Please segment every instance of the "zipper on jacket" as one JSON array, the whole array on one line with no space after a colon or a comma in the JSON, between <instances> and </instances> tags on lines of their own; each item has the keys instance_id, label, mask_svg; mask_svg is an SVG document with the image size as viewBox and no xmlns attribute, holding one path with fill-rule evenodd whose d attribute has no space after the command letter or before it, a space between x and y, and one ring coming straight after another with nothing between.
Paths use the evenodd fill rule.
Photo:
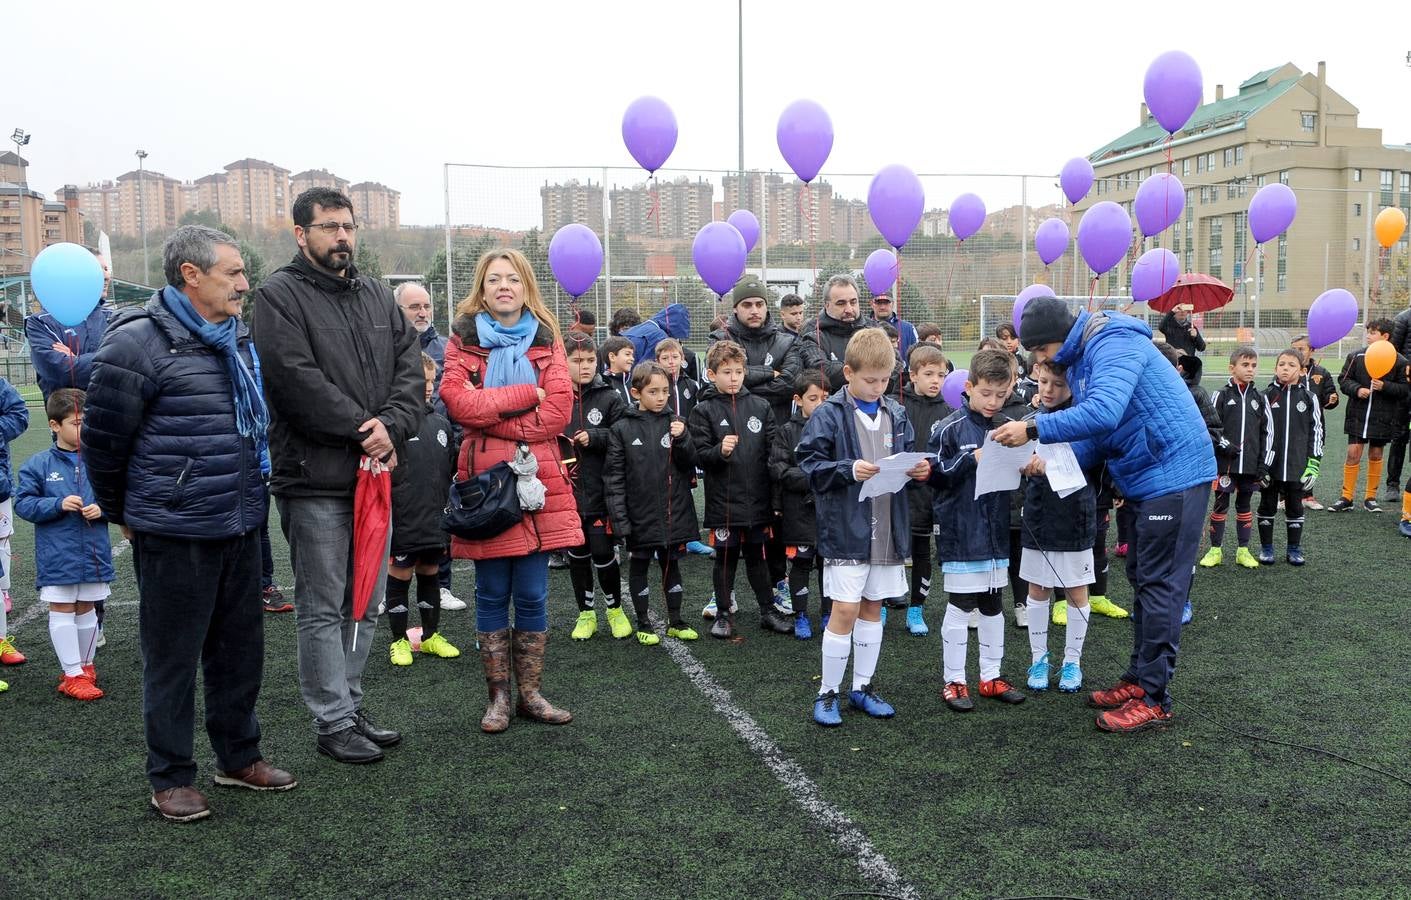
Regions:
<instances>
[{"instance_id":1,"label":"zipper on jacket","mask_svg":"<svg viewBox=\"0 0 1411 900\"><path fill-rule=\"evenodd\" d=\"M1291 427L1291 410L1290 412L1292 394L1291 389L1285 389L1285 411L1286 415L1283 451L1283 481L1288 481L1288 461L1289 435Z\"/></svg>"},{"instance_id":2,"label":"zipper on jacket","mask_svg":"<svg viewBox=\"0 0 1411 900\"><path fill-rule=\"evenodd\" d=\"M1246 424L1245 393L1244 389L1237 386L1237 391L1240 395L1241 422L1240 425L1240 449L1238 459L1238 468L1243 475L1246 433Z\"/></svg>"}]
</instances>

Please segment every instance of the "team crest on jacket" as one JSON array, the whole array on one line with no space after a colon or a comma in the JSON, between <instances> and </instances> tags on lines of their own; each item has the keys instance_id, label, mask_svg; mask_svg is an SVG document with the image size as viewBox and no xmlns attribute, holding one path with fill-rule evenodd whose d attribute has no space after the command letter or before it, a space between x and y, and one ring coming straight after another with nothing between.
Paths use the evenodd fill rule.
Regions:
<instances>
[{"instance_id":1,"label":"team crest on jacket","mask_svg":"<svg viewBox=\"0 0 1411 900\"><path fill-rule=\"evenodd\" d=\"M717 541L727 541L730 537L730 531L726 528L717 528L714 533L715 537Z\"/></svg>"},{"instance_id":2,"label":"team crest on jacket","mask_svg":"<svg viewBox=\"0 0 1411 900\"><path fill-rule=\"evenodd\" d=\"M670 449L671 444L671 436L669 431L664 433L661 439L661 447Z\"/></svg>"},{"instance_id":3,"label":"team crest on jacket","mask_svg":"<svg viewBox=\"0 0 1411 900\"><path fill-rule=\"evenodd\" d=\"M587 416L587 421L594 426L600 425L604 417L600 409L595 408L590 410Z\"/></svg>"},{"instance_id":4,"label":"team crest on jacket","mask_svg":"<svg viewBox=\"0 0 1411 900\"><path fill-rule=\"evenodd\" d=\"M1321 384L1323 380L1323 376L1320 374L1314 374L1310 377L1315 384Z\"/></svg>"},{"instance_id":5,"label":"team crest on jacket","mask_svg":"<svg viewBox=\"0 0 1411 900\"><path fill-rule=\"evenodd\" d=\"M1301 400L1296 403L1296 408L1298 412L1302 413L1307 411L1307 404Z\"/></svg>"},{"instance_id":6,"label":"team crest on jacket","mask_svg":"<svg viewBox=\"0 0 1411 900\"><path fill-rule=\"evenodd\" d=\"M1257 399L1250 399L1250 405L1251 409L1257 411L1259 405Z\"/></svg>"},{"instance_id":7,"label":"team crest on jacket","mask_svg":"<svg viewBox=\"0 0 1411 900\"><path fill-rule=\"evenodd\" d=\"M766 366L772 366L773 360L772 352L768 352L762 363Z\"/></svg>"},{"instance_id":8,"label":"team crest on jacket","mask_svg":"<svg viewBox=\"0 0 1411 900\"><path fill-rule=\"evenodd\" d=\"M437 439L439 443L443 448L448 446L448 439L446 431L443 429L438 429L437 435Z\"/></svg>"},{"instance_id":9,"label":"team crest on jacket","mask_svg":"<svg viewBox=\"0 0 1411 900\"><path fill-rule=\"evenodd\" d=\"M758 434L762 428L762 422L757 416L751 416L747 423L747 427L751 433Z\"/></svg>"},{"instance_id":10,"label":"team crest on jacket","mask_svg":"<svg viewBox=\"0 0 1411 900\"><path fill-rule=\"evenodd\" d=\"M1223 491L1228 491L1231 485L1232 481L1229 475L1221 475L1218 480L1219 489Z\"/></svg>"}]
</instances>

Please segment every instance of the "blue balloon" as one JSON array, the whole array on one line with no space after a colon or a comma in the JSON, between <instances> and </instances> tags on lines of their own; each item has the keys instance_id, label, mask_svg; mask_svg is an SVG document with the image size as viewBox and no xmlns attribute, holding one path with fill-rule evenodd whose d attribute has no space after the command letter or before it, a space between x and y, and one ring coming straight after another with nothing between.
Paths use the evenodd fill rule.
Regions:
<instances>
[{"instance_id":1,"label":"blue balloon","mask_svg":"<svg viewBox=\"0 0 1411 900\"><path fill-rule=\"evenodd\" d=\"M35 257L31 271L31 285L43 308L59 322L70 327L82 324L102 298L104 277L101 264L89 250L78 244L65 242L48 246Z\"/></svg>"}]
</instances>

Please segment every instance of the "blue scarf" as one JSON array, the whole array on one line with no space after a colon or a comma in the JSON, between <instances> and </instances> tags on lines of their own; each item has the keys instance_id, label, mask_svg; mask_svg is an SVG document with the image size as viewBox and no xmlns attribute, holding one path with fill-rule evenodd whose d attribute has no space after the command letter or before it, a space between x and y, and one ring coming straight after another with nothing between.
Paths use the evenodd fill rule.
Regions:
<instances>
[{"instance_id":1,"label":"blue scarf","mask_svg":"<svg viewBox=\"0 0 1411 900\"><path fill-rule=\"evenodd\" d=\"M526 309L522 311L519 321L514 326L505 326L486 312L479 313L475 320L479 345L490 349L488 365L484 383L486 387L498 387L522 384L537 384L534 368L526 357L540 324L536 317Z\"/></svg>"},{"instance_id":2,"label":"blue scarf","mask_svg":"<svg viewBox=\"0 0 1411 900\"><path fill-rule=\"evenodd\" d=\"M232 386L232 397L238 431L242 437L262 440L268 429L269 415L259 386L239 355L237 347L238 318L232 317L219 324L212 324L200 315L185 295L173 287L166 286L161 295L164 304L174 317L205 346L224 358Z\"/></svg>"}]
</instances>

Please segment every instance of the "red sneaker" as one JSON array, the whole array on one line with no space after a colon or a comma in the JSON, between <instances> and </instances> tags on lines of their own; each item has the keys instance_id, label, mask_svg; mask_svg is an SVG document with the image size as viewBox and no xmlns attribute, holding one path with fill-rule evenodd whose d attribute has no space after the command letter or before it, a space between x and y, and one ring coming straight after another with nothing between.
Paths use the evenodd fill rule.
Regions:
<instances>
[{"instance_id":1,"label":"red sneaker","mask_svg":"<svg viewBox=\"0 0 1411 900\"><path fill-rule=\"evenodd\" d=\"M1014 704L1022 703L1026 699L1025 695L1015 689L1007 682L1001 678L997 678L987 681L983 680L979 681L979 692L982 697L998 700L1005 703Z\"/></svg>"},{"instance_id":2,"label":"red sneaker","mask_svg":"<svg viewBox=\"0 0 1411 900\"><path fill-rule=\"evenodd\" d=\"M0 664L10 666L22 664L26 661L26 657L16 649L7 636L0 636Z\"/></svg>"},{"instance_id":3,"label":"red sneaker","mask_svg":"<svg viewBox=\"0 0 1411 900\"><path fill-rule=\"evenodd\" d=\"M270 585L262 590L262 603L264 611L270 613L285 613L294 611L294 605L286 600L281 592L275 585Z\"/></svg>"},{"instance_id":4,"label":"red sneaker","mask_svg":"<svg viewBox=\"0 0 1411 900\"><path fill-rule=\"evenodd\" d=\"M96 686L96 671L95 666L92 662L88 664L82 665L83 675L81 675Z\"/></svg>"},{"instance_id":5,"label":"red sneaker","mask_svg":"<svg viewBox=\"0 0 1411 900\"><path fill-rule=\"evenodd\" d=\"M1170 723L1173 717L1171 713L1162 709L1158 706L1150 706L1142 699L1132 699L1118 709L1100 713L1096 719L1097 726L1102 730L1115 733L1132 733L1152 728L1164 727Z\"/></svg>"},{"instance_id":6,"label":"red sneaker","mask_svg":"<svg viewBox=\"0 0 1411 900\"><path fill-rule=\"evenodd\" d=\"M64 675L56 688L59 692L74 699L87 702L95 700L104 696L104 692L98 688L85 675L71 676Z\"/></svg>"},{"instance_id":7,"label":"red sneaker","mask_svg":"<svg viewBox=\"0 0 1411 900\"><path fill-rule=\"evenodd\" d=\"M958 712L968 712L974 709L973 701L969 698L968 687L964 682L945 683L942 695L947 706Z\"/></svg>"},{"instance_id":8,"label":"red sneaker","mask_svg":"<svg viewBox=\"0 0 1411 900\"><path fill-rule=\"evenodd\" d=\"M1111 689L1092 692L1087 699L1090 707L1107 710L1116 709L1134 699L1141 699L1145 697L1144 690L1138 685L1123 680Z\"/></svg>"}]
</instances>

